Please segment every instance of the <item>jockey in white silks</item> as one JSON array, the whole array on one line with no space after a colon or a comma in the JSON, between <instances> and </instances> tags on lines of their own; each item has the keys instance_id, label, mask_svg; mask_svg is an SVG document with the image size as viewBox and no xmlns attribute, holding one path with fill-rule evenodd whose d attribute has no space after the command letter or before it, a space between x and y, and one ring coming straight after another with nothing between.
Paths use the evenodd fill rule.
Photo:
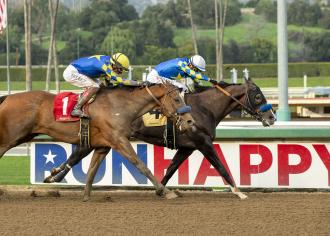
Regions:
<instances>
[{"instance_id":1,"label":"jockey in white silks","mask_svg":"<svg viewBox=\"0 0 330 236\"><path fill-rule=\"evenodd\" d=\"M206 64L204 58L199 55L195 55L190 58L177 58L166 61L159 64L149 73L147 77L147 81L154 83L162 83L163 79L170 82L185 92L189 91L188 90L187 86L179 81L183 79L190 78L196 82L200 80L211 82L211 83L216 85L217 81L211 79L201 73L205 71Z\"/></svg>"}]
</instances>

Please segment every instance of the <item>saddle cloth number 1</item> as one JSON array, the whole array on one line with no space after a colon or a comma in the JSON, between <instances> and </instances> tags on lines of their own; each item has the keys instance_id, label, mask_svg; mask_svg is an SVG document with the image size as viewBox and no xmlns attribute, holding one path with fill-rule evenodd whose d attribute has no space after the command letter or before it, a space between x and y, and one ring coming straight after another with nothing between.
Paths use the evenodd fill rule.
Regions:
<instances>
[{"instance_id":1,"label":"saddle cloth number 1","mask_svg":"<svg viewBox=\"0 0 330 236\"><path fill-rule=\"evenodd\" d=\"M70 113L73 109L74 105L76 104L78 99L78 95L71 92L64 92L57 95L54 100L54 112L55 120L58 121L75 121L79 119L80 118L75 117L71 117Z\"/></svg>"}]
</instances>

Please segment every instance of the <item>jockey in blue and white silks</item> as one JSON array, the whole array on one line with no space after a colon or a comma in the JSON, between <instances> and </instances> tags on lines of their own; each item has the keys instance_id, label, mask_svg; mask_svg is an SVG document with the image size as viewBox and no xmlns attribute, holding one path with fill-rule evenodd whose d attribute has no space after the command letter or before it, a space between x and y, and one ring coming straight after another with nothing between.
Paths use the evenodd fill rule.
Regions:
<instances>
[{"instance_id":1,"label":"jockey in blue and white silks","mask_svg":"<svg viewBox=\"0 0 330 236\"><path fill-rule=\"evenodd\" d=\"M64 79L68 82L76 86L81 87L85 89L85 91L79 99L71 114L73 116L86 116L81 109L84 104L98 92L101 83L101 79L105 79L112 82L114 84L135 85L138 82L134 81L125 79L119 76L123 71L127 71L129 67L129 60L127 56L121 53L117 53L111 56L103 55L93 55L95 56L81 58L74 61L66 68L63 74Z\"/></svg>"},{"instance_id":2,"label":"jockey in blue and white silks","mask_svg":"<svg viewBox=\"0 0 330 236\"><path fill-rule=\"evenodd\" d=\"M178 81L184 78L190 78L197 82L200 80L208 81L212 83L216 83L217 82L200 73L205 71L206 64L204 58L198 55L193 55L190 59L186 58L177 58L173 59L163 62L158 65L149 73L147 77L147 81L154 83L162 83L163 80L167 80L176 86L180 88L185 92L188 90L186 85Z\"/></svg>"}]
</instances>

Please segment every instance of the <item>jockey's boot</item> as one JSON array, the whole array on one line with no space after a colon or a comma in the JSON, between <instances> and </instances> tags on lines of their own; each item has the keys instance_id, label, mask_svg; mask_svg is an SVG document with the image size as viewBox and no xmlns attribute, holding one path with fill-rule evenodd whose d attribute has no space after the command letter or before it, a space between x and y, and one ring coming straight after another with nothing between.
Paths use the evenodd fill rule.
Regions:
<instances>
[{"instance_id":1,"label":"jockey's boot","mask_svg":"<svg viewBox=\"0 0 330 236\"><path fill-rule=\"evenodd\" d=\"M77 103L74 107L71 113L71 116L77 116L82 117L89 118L88 115L84 114L83 110L82 112L82 107L98 92L99 88L95 87L90 87L92 88L89 88L82 94Z\"/></svg>"}]
</instances>

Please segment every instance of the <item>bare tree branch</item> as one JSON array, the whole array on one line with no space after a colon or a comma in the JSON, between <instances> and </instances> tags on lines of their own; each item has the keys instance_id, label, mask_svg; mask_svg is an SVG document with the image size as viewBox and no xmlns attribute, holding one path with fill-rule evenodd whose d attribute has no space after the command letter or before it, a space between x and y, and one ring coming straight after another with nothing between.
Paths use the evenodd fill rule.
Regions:
<instances>
[{"instance_id":1,"label":"bare tree branch","mask_svg":"<svg viewBox=\"0 0 330 236\"><path fill-rule=\"evenodd\" d=\"M192 36L194 48L195 54L198 54L197 40L196 33L196 28L193 22L192 10L191 5L191 1L189 0L187 0L188 5L188 9L191 25L192 32Z\"/></svg>"}]
</instances>

